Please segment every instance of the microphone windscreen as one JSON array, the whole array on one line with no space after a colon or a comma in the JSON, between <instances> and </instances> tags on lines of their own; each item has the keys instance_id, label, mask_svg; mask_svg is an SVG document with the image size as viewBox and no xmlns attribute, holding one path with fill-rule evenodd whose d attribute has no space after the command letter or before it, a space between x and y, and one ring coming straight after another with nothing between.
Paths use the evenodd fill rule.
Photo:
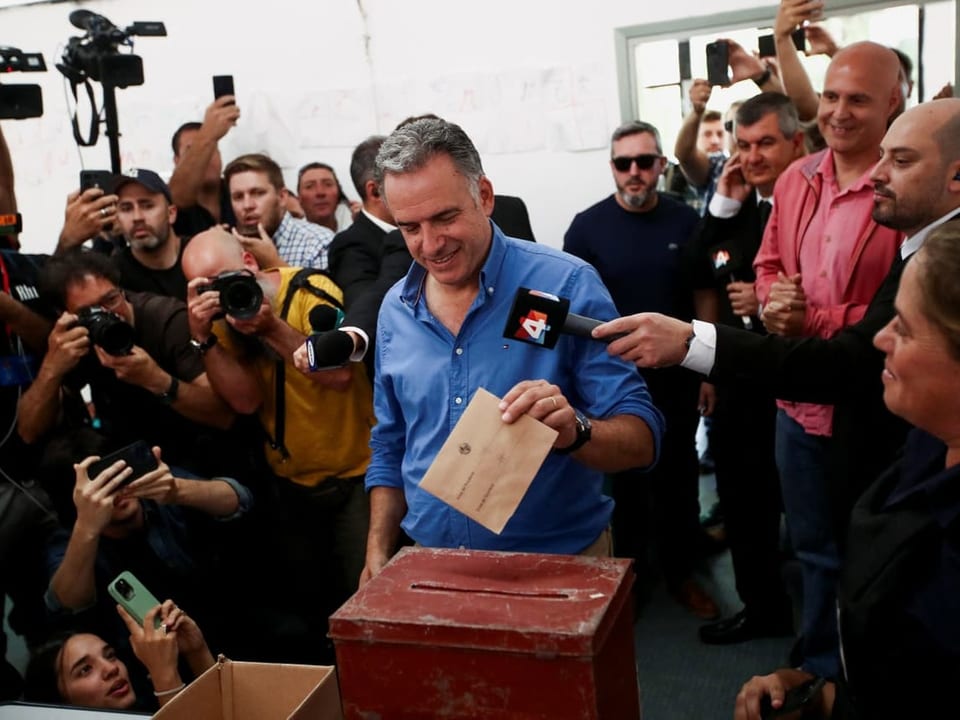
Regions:
<instances>
[{"instance_id":1,"label":"microphone windscreen","mask_svg":"<svg viewBox=\"0 0 960 720\"><path fill-rule=\"evenodd\" d=\"M318 333L336 329L342 319L342 313L332 306L326 305L318 305L310 310L308 317L312 331Z\"/></svg>"},{"instance_id":2,"label":"microphone windscreen","mask_svg":"<svg viewBox=\"0 0 960 720\"><path fill-rule=\"evenodd\" d=\"M335 330L318 333L307 337L307 352L309 366L311 370L344 366L349 360L354 351L354 341L348 333Z\"/></svg>"}]
</instances>

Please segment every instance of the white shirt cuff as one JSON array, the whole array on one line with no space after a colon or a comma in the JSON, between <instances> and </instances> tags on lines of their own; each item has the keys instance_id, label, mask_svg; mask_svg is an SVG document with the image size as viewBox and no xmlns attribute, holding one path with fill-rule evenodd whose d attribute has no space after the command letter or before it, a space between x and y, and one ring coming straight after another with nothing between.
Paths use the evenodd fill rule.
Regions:
<instances>
[{"instance_id":1,"label":"white shirt cuff","mask_svg":"<svg viewBox=\"0 0 960 720\"><path fill-rule=\"evenodd\" d=\"M694 319L693 323L694 338L691 342L687 353L680 366L704 375L709 375L715 363L716 351L716 327L712 324Z\"/></svg>"},{"instance_id":2,"label":"white shirt cuff","mask_svg":"<svg viewBox=\"0 0 960 720\"><path fill-rule=\"evenodd\" d=\"M708 211L710 215L720 219L728 219L737 215L742 207L742 202L727 197L715 192L711 199L708 207Z\"/></svg>"},{"instance_id":3,"label":"white shirt cuff","mask_svg":"<svg viewBox=\"0 0 960 720\"><path fill-rule=\"evenodd\" d=\"M337 329L344 332L349 331L355 333L363 339L363 345L361 349L355 351L349 358L350 362L359 362L363 360L369 346L369 339L367 333L363 330L357 327L349 326L342 326Z\"/></svg>"}]
</instances>

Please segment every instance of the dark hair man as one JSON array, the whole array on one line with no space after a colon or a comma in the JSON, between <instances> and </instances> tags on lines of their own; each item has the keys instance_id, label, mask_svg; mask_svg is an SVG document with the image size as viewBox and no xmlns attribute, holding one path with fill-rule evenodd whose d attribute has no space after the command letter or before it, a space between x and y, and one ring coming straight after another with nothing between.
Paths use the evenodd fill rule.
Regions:
<instances>
[{"instance_id":1,"label":"dark hair man","mask_svg":"<svg viewBox=\"0 0 960 720\"><path fill-rule=\"evenodd\" d=\"M327 228L294 217L284 208L284 199L288 193L284 185L282 171L275 161L263 154L249 154L233 159L224 170L224 179L228 187L230 200L237 219L236 232L244 247L255 255L263 268L282 264L326 270L328 263L327 253L334 233Z\"/></svg>"},{"instance_id":2,"label":"dark hair man","mask_svg":"<svg viewBox=\"0 0 960 720\"><path fill-rule=\"evenodd\" d=\"M186 280L180 266L180 258L184 243L173 229L177 214L169 188L157 174L150 170L133 168L114 178L113 190L117 197L117 221L126 245L111 255L120 271L120 283L125 289L150 292L176 297L182 300L186 299Z\"/></svg>"}]
</instances>

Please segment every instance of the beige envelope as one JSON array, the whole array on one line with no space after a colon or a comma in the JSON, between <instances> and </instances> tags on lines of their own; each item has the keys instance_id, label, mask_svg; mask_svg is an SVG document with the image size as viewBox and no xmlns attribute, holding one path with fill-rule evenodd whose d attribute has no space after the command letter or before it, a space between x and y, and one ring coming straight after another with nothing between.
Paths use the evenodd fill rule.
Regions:
<instances>
[{"instance_id":1,"label":"beige envelope","mask_svg":"<svg viewBox=\"0 0 960 720\"><path fill-rule=\"evenodd\" d=\"M526 414L510 425L503 422L498 398L480 387L420 483L420 487L495 533L499 534L515 511L554 443L559 433Z\"/></svg>"}]
</instances>

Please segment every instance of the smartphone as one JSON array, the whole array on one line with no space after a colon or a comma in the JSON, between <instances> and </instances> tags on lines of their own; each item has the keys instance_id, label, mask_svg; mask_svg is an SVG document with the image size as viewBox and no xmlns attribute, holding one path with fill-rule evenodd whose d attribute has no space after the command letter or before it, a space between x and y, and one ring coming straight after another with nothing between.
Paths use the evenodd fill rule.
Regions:
<instances>
[{"instance_id":1,"label":"smartphone","mask_svg":"<svg viewBox=\"0 0 960 720\"><path fill-rule=\"evenodd\" d=\"M775 40L773 34L769 34L758 37L758 53L761 58L768 57L775 57L776 53ZM796 29L792 34L793 44L798 51L806 51L806 36L803 27Z\"/></svg>"},{"instance_id":2,"label":"smartphone","mask_svg":"<svg viewBox=\"0 0 960 720\"><path fill-rule=\"evenodd\" d=\"M109 193L112 187L113 179L113 173L106 170L80 170L80 188L81 192L94 187L102 189L105 193Z\"/></svg>"},{"instance_id":3,"label":"smartphone","mask_svg":"<svg viewBox=\"0 0 960 720\"><path fill-rule=\"evenodd\" d=\"M725 86L730 84L730 79L728 71L729 65L729 48L727 42L723 41L716 41L706 45L707 79L710 85L714 86L718 85Z\"/></svg>"},{"instance_id":4,"label":"smartphone","mask_svg":"<svg viewBox=\"0 0 960 720\"><path fill-rule=\"evenodd\" d=\"M88 476L91 480L112 464L119 460L123 459L132 470L131 474L121 483L121 487L126 485L138 478L158 468L158 463L149 444L143 440L139 440L94 462L88 467Z\"/></svg>"},{"instance_id":5,"label":"smartphone","mask_svg":"<svg viewBox=\"0 0 960 720\"><path fill-rule=\"evenodd\" d=\"M213 76L213 87L215 100L226 95L235 95L233 76L229 75L222 75L220 76Z\"/></svg>"},{"instance_id":6,"label":"smartphone","mask_svg":"<svg viewBox=\"0 0 960 720\"><path fill-rule=\"evenodd\" d=\"M147 613L160 603L130 571L124 571L108 584L108 593L142 626ZM158 613L154 621L154 626L159 628L161 621Z\"/></svg>"}]
</instances>

